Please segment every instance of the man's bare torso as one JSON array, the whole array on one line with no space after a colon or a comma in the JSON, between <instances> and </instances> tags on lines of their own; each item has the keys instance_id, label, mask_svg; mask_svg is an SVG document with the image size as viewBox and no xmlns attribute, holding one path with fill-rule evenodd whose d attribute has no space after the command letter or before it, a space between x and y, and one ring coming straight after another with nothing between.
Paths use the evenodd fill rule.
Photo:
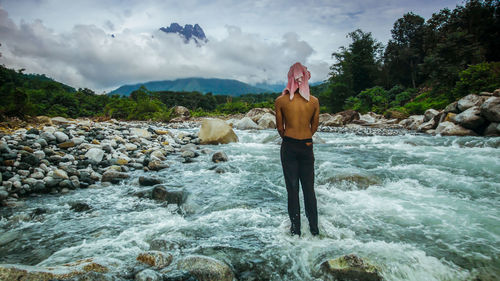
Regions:
<instances>
[{"instance_id":1,"label":"man's bare torso","mask_svg":"<svg viewBox=\"0 0 500 281\"><path fill-rule=\"evenodd\" d=\"M275 102L276 116L276 122L279 133L282 137L285 136L297 139L310 139L317 129L319 121L319 103L317 98L311 95L309 102L305 99L297 92L291 101L289 94L278 97Z\"/></svg>"}]
</instances>

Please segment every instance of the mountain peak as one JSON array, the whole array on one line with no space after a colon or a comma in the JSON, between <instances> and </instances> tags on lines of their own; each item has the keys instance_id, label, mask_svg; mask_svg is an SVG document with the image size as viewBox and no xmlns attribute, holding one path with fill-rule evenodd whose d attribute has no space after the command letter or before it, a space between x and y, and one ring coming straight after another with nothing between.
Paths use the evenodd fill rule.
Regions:
<instances>
[{"instance_id":1,"label":"mountain peak","mask_svg":"<svg viewBox=\"0 0 500 281\"><path fill-rule=\"evenodd\" d=\"M184 38L185 43L188 43L190 39L193 39L198 45L202 42L206 42L208 41L202 28L197 24L193 25L191 24L187 24L183 27L177 23L173 22L175 23L171 23L169 27L161 27L160 30L166 33L175 33L179 35Z\"/></svg>"}]
</instances>

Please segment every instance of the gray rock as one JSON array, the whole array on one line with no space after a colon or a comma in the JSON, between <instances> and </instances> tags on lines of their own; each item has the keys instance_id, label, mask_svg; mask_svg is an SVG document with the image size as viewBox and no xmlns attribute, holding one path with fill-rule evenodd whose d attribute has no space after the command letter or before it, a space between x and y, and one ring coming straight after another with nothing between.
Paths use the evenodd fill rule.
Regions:
<instances>
[{"instance_id":1,"label":"gray rock","mask_svg":"<svg viewBox=\"0 0 500 281\"><path fill-rule=\"evenodd\" d=\"M276 127L276 120L275 116L269 113L266 113L262 115L257 122L257 124L261 127L265 129L275 129Z\"/></svg>"},{"instance_id":2,"label":"gray rock","mask_svg":"<svg viewBox=\"0 0 500 281\"><path fill-rule=\"evenodd\" d=\"M58 143L62 143L67 141L68 139L69 141L69 136L64 133L60 131L56 131L54 134L54 136L55 136Z\"/></svg>"},{"instance_id":3,"label":"gray rock","mask_svg":"<svg viewBox=\"0 0 500 281\"><path fill-rule=\"evenodd\" d=\"M439 111L438 111L434 109L429 109L425 111L424 116L423 122L427 122L432 119L438 114L439 114Z\"/></svg>"},{"instance_id":4,"label":"gray rock","mask_svg":"<svg viewBox=\"0 0 500 281\"><path fill-rule=\"evenodd\" d=\"M225 263L210 257L196 255L192 255L186 257L179 261L177 265L178 269L187 271L194 276L200 280L221 281L231 281L234 279L234 275L230 267Z\"/></svg>"},{"instance_id":5,"label":"gray rock","mask_svg":"<svg viewBox=\"0 0 500 281\"><path fill-rule=\"evenodd\" d=\"M458 124L465 128L474 130L479 128L480 126L484 124L485 120L481 117L480 113L481 111L479 107L477 106L473 106L462 112L453 117L453 121Z\"/></svg>"},{"instance_id":6,"label":"gray rock","mask_svg":"<svg viewBox=\"0 0 500 281\"><path fill-rule=\"evenodd\" d=\"M86 158L97 163L101 162L103 158L104 154L104 151L98 148L90 148L85 155Z\"/></svg>"},{"instance_id":7,"label":"gray rock","mask_svg":"<svg viewBox=\"0 0 500 281\"><path fill-rule=\"evenodd\" d=\"M485 136L500 136L500 123L491 123L486 129L484 133Z\"/></svg>"},{"instance_id":8,"label":"gray rock","mask_svg":"<svg viewBox=\"0 0 500 281\"><path fill-rule=\"evenodd\" d=\"M470 94L460 99L457 104L457 107L460 112L464 111L474 106L479 106L483 103L484 99L483 97L474 94Z\"/></svg>"},{"instance_id":9,"label":"gray rock","mask_svg":"<svg viewBox=\"0 0 500 281\"><path fill-rule=\"evenodd\" d=\"M34 157L35 156L40 160L44 159L45 157L45 153L43 151L39 150L35 151L33 153Z\"/></svg>"},{"instance_id":10,"label":"gray rock","mask_svg":"<svg viewBox=\"0 0 500 281\"><path fill-rule=\"evenodd\" d=\"M68 176L66 172L67 171L65 171L61 169L57 169L53 171L52 176L53 178L57 179L61 179L65 180L70 178Z\"/></svg>"},{"instance_id":11,"label":"gray rock","mask_svg":"<svg viewBox=\"0 0 500 281\"><path fill-rule=\"evenodd\" d=\"M165 201L169 204L175 204L180 205L185 202L187 198L187 194L182 190L167 190L165 186L161 185L155 185L152 191L152 198L159 201Z\"/></svg>"},{"instance_id":12,"label":"gray rock","mask_svg":"<svg viewBox=\"0 0 500 281\"><path fill-rule=\"evenodd\" d=\"M48 132L42 132L40 135L40 137L44 139L45 141L46 139L46 142L56 141L56 137L52 133Z\"/></svg>"},{"instance_id":13,"label":"gray rock","mask_svg":"<svg viewBox=\"0 0 500 281\"><path fill-rule=\"evenodd\" d=\"M475 136L477 135L474 131L464 128L461 126L448 121L444 121L446 122L441 122L437 127L435 132L436 134L440 134L444 136Z\"/></svg>"},{"instance_id":14,"label":"gray rock","mask_svg":"<svg viewBox=\"0 0 500 281\"><path fill-rule=\"evenodd\" d=\"M196 157L196 155L194 151L187 149L189 150L185 150L181 153L181 157L186 158L192 158Z\"/></svg>"},{"instance_id":15,"label":"gray rock","mask_svg":"<svg viewBox=\"0 0 500 281\"><path fill-rule=\"evenodd\" d=\"M450 113L459 113L458 105L458 101L456 101L452 103L445 107L444 112L448 113L452 112Z\"/></svg>"},{"instance_id":16,"label":"gray rock","mask_svg":"<svg viewBox=\"0 0 500 281\"><path fill-rule=\"evenodd\" d=\"M135 276L135 280L138 281L161 281L163 280L163 276L159 272L149 269L144 269L136 274Z\"/></svg>"},{"instance_id":17,"label":"gray rock","mask_svg":"<svg viewBox=\"0 0 500 281\"><path fill-rule=\"evenodd\" d=\"M235 123L234 126L236 128L241 130L258 129L262 129L262 127L261 127L250 118L249 117L245 117Z\"/></svg>"},{"instance_id":18,"label":"gray rock","mask_svg":"<svg viewBox=\"0 0 500 281\"><path fill-rule=\"evenodd\" d=\"M169 165L158 160L153 160L149 162L147 166L150 170L155 171L157 171L168 168L169 166Z\"/></svg>"},{"instance_id":19,"label":"gray rock","mask_svg":"<svg viewBox=\"0 0 500 281\"><path fill-rule=\"evenodd\" d=\"M38 180L34 183L33 188L35 192L41 192L45 191L46 187L44 181L42 180Z\"/></svg>"},{"instance_id":20,"label":"gray rock","mask_svg":"<svg viewBox=\"0 0 500 281\"><path fill-rule=\"evenodd\" d=\"M228 158L225 152L221 151L218 151L212 155L212 161L216 163L223 162L227 162L228 160Z\"/></svg>"},{"instance_id":21,"label":"gray rock","mask_svg":"<svg viewBox=\"0 0 500 281\"><path fill-rule=\"evenodd\" d=\"M500 122L500 97L490 97L482 104L480 108L481 114L483 116L488 120L491 122Z\"/></svg>"},{"instance_id":22,"label":"gray rock","mask_svg":"<svg viewBox=\"0 0 500 281\"><path fill-rule=\"evenodd\" d=\"M35 141L35 142L39 144L42 148L47 146L48 145L47 141L43 138L40 138Z\"/></svg>"},{"instance_id":23,"label":"gray rock","mask_svg":"<svg viewBox=\"0 0 500 281\"><path fill-rule=\"evenodd\" d=\"M147 177L141 176L139 178L139 184L142 186L152 186L157 184L161 184L162 182L161 180L156 178L151 177Z\"/></svg>"},{"instance_id":24,"label":"gray rock","mask_svg":"<svg viewBox=\"0 0 500 281\"><path fill-rule=\"evenodd\" d=\"M69 205L71 205L70 210L77 212L83 212L87 211L92 210L92 208L89 204L82 202L74 202Z\"/></svg>"},{"instance_id":25,"label":"gray rock","mask_svg":"<svg viewBox=\"0 0 500 281\"><path fill-rule=\"evenodd\" d=\"M120 180L129 178L129 175L126 173L124 173L112 170L107 170L102 176L101 181L104 182L118 183Z\"/></svg>"},{"instance_id":26,"label":"gray rock","mask_svg":"<svg viewBox=\"0 0 500 281\"><path fill-rule=\"evenodd\" d=\"M9 147L7 143L3 141L0 141L0 153L10 153L10 151Z\"/></svg>"},{"instance_id":27,"label":"gray rock","mask_svg":"<svg viewBox=\"0 0 500 281\"><path fill-rule=\"evenodd\" d=\"M0 201L2 201L8 198L9 194L8 192L4 190L0 190Z\"/></svg>"}]
</instances>

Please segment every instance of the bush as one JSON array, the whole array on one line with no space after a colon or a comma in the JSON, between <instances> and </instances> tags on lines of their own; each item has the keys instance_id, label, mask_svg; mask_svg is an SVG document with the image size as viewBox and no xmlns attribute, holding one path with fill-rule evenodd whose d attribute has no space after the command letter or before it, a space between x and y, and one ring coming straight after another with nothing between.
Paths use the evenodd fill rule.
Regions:
<instances>
[{"instance_id":1,"label":"bush","mask_svg":"<svg viewBox=\"0 0 500 281\"><path fill-rule=\"evenodd\" d=\"M453 100L455 100L465 96L473 93L477 94L483 91L491 92L496 89L500 88L500 62L488 62L482 63L470 66L459 74L460 80L456 84L452 92L452 96Z\"/></svg>"}]
</instances>

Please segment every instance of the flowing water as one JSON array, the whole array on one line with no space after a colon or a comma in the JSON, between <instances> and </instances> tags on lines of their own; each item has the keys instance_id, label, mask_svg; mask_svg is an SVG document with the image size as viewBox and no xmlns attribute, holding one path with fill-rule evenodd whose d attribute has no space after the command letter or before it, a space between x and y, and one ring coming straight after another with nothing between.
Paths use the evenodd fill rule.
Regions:
<instances>
[{"instance_id":1,"label":"flowing water","mask_svg":"<svg viewBox=\"0 0 500 281\"><path fill-rule=\"evenodd\" d=\"M25 206L17 208L14 215L0 220L0 263L15 263L46 266L57 265L89 257L102 257L115 261L119 268L133 263L139 253L151 249L165 249L174 255L174 260L190 254L200 254L214 257L230 264L241 280L315 280L320 262L353 252L378 266L386 280L471 280L477 276L483 280L494 280L500 277L500 138L456 137L441 137L410 135L391 137L363 137L349 134L317 133L325 143L316 142L314 146L320 237L310 236L302 206L302 238L293 237L288 234L289 226L286 204L286 194L279 156L278 136L275 131L237 131L240 143L206 147L216 151L225 151L230 161L219 165L227 172L216 173L208 155L201 155L192 163L182 164L175 155L169 155L170 169L147 173L162 178L169 189L184 188L190 195L181 208L130 195L144 188L137 185L137 177L146 174L142 171L131 172L131 179L116 185L96 189L76 190L61 196L50 195L28 198ZM70 210L70 202L86 202L93 208L90 212L77 213ZM32 219L25 218L37 208L44 208L47 212Z\"/></svg>"}]
</instances>

